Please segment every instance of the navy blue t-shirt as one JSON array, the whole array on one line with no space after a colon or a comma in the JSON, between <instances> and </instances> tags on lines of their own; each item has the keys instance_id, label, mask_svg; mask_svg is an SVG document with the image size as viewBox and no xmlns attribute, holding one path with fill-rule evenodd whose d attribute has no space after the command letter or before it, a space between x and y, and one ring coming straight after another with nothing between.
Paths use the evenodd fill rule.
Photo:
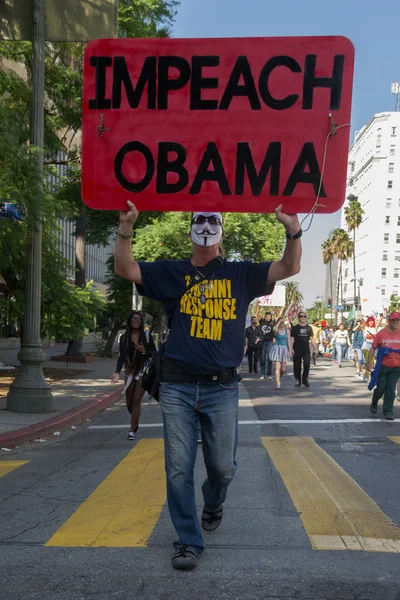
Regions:
<instances>
[{"instance_id":1,"label":"navy blue t-shirt","mask_svg":"<svg viewBox=\"0 0 400 600\"><path fill-rule=\"evenodd\" d=\"M184 291L196 272L189 259L177 261L139 262L142 278L142 285L136 285L140 294L162 302L169 320L172 318L171 328L164 352L165 356L175 360L189 373L214 373L227 368L240 366L243 356L246 317L249 303L256 297L272 294L274 283L267 285L270 262L254 263L249 261L229 262L225 260L222 266L209 279L195 285L184 295ZM205 304L201 304L201 292L199 288L204 285ZM183 296L178 307L178 299Z\"/></svg>"}]
</instances>

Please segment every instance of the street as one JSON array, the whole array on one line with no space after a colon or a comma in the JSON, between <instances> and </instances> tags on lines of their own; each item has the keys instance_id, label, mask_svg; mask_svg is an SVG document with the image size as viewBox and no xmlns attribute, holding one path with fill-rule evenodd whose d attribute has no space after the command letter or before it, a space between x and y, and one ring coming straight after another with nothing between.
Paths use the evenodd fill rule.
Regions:
<instances>
[{"instance_id":1,"label":"street","mask_svg":"<svg viewBox=\"0 0 400 600\"><path fill-rule=\"evenodd\" d=\"M356 375L350 361L341 369L322 359L311 372L311 388L295 389L291 370L282 380L282 390L276 390L274 381L260 380L258 375L243 374L240 395L238 470L228 492L223 521L217 532L205 533L206 549L193 572L178 572L171 567L172 543L176 538L166 504L161 414L158 404L145 396L137 442L126 441L129 420L123 399L61 440L27 446L0 456L0 561L3 600L76 600L139 597L144 600L185 597L202 599L354 599L399 598L400 511L399 492L400 421L383 422L380 408L375 418L369 411L370 393ZM202 511L201 486L204 470L200 443L196 467L197 510ZM395 402L395 416L400 417L400 403Z\"/></svg>"}]
</instances>

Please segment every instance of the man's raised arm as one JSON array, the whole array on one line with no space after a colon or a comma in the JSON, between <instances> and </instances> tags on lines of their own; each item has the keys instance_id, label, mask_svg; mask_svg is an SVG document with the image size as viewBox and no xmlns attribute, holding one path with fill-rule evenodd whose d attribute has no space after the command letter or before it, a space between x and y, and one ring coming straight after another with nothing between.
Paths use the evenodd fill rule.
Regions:
<instances>
[{"instance_id":1,"label":"man's raised arm","mask_svg":"<svg viewBox=\"0 0 400 600\"><path fill-rule=\"evenodd\" d=\"M287 240L283 256L279 261L272 262L269 270L268 279L268 283L280 281L300 272L300 266L302 251L300 238L302 234L300 224L297 215L293 214L286 214L282 212L282 205L279 205L275 211L277 219L285 228Z\"/></svg>"},{"instance_id":2,"label":"man's raised arm","mask_svg":"<svg viewBox=\"0 0 400 600\"><path fill-rule=\"evenodd\" d=\"M132 202L128 201L129 211L120 211L120 223L117 236L114 253L114 269L116 274L125 279L140 284L142 283L140 266L134 259L132 253L132 248L133 226L137 219L139 213L135 206Z\"/></svg>"}]
</instances>

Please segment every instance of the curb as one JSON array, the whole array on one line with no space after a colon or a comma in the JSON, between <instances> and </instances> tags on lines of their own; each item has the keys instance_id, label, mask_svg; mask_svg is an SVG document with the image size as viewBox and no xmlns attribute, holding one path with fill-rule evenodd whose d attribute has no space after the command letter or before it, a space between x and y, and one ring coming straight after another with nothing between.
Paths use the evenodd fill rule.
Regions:
<instances>
[{"instance_id":1,"label":"curb","mask_svg":"<svg viewBox=\"0 0 400 600\"><path fill-rule=\"evenodd\" d=\"M0 446L14 445L52 434L56 431L62 431L72 426L81 424L95 414L111 405L119 400L123 389L121 384L117 389L94 398L80 405L53 417L39 423L0 435Z\"/></svg>"}]
</instances>

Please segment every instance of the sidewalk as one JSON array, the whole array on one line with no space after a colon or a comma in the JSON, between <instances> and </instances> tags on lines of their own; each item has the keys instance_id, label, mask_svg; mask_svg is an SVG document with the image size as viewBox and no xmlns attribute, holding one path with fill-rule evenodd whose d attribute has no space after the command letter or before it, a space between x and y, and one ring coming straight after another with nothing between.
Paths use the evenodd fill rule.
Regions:
<instances>
[{"instance_id":1,"label":"sidewalk","mask_svg":"<svg viewBox=\"0 0 400 600\"><path fill-rule=\"evenodd\" d=\"M47 359L43 366L45 368L65 370L68 378L53 382L51 386L53 397L53 411L45 413L18 413L6 411L6 397L0 397L0 448L5 447L54 434L78 425L96 413L119 400L123 388L121 384L117 386L110 383L111 374L115 371L116 359L98 358L93 362L88 364L82 364L50 361L50 357L65 352L66 344L58 344L52 348L44 348ZM5 350L0 352L0 362L15 367L20 366L17 356L18 350ZM83 349L84 353L96 349L88 344ZM12 370L7 373L12 376Z\"/></svg>"}]
</instances>

